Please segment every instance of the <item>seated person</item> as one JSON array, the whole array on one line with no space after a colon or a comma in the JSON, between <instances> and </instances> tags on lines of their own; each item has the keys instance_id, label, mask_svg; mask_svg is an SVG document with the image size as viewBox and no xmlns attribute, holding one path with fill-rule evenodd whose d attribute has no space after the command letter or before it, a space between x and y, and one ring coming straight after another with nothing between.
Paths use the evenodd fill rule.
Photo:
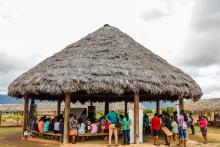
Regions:
<instances>
[{"instance_id":1,"label":"seated person","mask_svg":"<svg viewBox=\"0 0 220 147\"><path fill-rule=\"evenodd\" d=\"M50 119L49 130L50 131L54 131L54 119L52 119L51 121Z\"/></svg>"},{"instance_id":2,"label":"seated person","mask_svg":"<svg viewBox=\"0 0 220 147\"><path fill-rule=\"evenodd\" d=\"M86 123L87 128L87 132L91 132L91 122L88 117Z\"/></svg>"},{"instance_id":3,"label":"seated person","mask_svg":"<svg viewBox=\"0 0 220 147\"><path fill-rule=\"evenodd\" d=\"M91 128L91 132L92 134L96 134L98 131L98 127L95 121L92 121Z\"/></svg>"},{"instance_id":4,"label":"seated person","mask_svg":"<svg viewBox=\"0 0 220 147\"><path fill-rule=\"evenodd\" d=\"M38 118L34 117L31 123L31 130L37 131L37 122L36 124L37 119Z\"/></svg>"},{"instance_id":5,"label":"seated person","mask_svg":"<svg viewBox=\"0 0 220 147\"><path fill-rule=\"evenodd\" d=\"M59 133L59 127L60 123L57 116L56 118L55 116L55 118L54 122L55 120L54 125L54 131L55 135L57 133Z\"/></svg>"},{"instance_id":6,"label":"seated person","mask_svg":"<svg viewBox=\"0 0 220 147\"><path fill-rule=\"evenodd\" d=\"M86 126L84 122L83 122L81 118L80 118L78 122L77 129L78 127L78 133L81 134L85 134L85 130Z\"/></svg>"},{"instance_id":7,"label":"seated person","mask_svg":"<svg viewBox=\"0 0 220 147\"><path fill-rule=\"evenodd\" d=\"M104 126L105 124L104 132L107 133L109 132L109 128L110 124L109 121L106 120Z\"/></svg>"},{"instance_id":8,"label":"seated person","mask_svg":"<svg viewBox=\"0 0 220 147\"><path fill-rule=\"evenodd\" d=\"M40 133L43 133L44 131L44 119L45 118L41 117L38 123L38 129Z\"/></svg>"},{"instance_id":9,"label":"seated person","mask_svg":"<svg viewBox=\"0 0 220 147\"><path fill-rule=\"evenodd\" d=\"M60 120L59 129L59 133L62 134L63 134L64 130L64 119L62 119Z\"/></svg>"},{"instance_id":10,"label":"seated person","mask_svg":"<svg viewBox=\"0 0 220 147\"><path fill-rule=\"evenodd\" d=\"M49 131L50 119L49 117L47 120L46 118L46 121L44 125L44 132L48 132Z\"/></svg>"}]
</instances>

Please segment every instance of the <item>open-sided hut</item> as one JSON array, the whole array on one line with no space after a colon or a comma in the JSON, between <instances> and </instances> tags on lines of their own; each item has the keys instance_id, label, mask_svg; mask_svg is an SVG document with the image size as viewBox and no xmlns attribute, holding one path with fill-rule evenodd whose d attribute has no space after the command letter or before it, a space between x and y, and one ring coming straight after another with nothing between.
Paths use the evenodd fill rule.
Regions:
<instances>
[{"instance_id":1,"label":"open-sided hut","mask_svg":"<svg viewBox=\"0 0 220 147\"><path fill-rule=\"evenodd\" d=\"M192 111L196 113L211 113L220 112L220 98L211 98L209 99L202 99L198 101L194 102L190 101L186 101L185 104L185 109Z\"/></svg>"},{"instance_id":2,"label":"open-sided hut","mask_svg":"<svg viewBox=\"0 0 220 147\"><path fill-rule=\"evenodd\" d=\"M190 76L179 69L169 64L168 62L138 43L129 36L118 29L108 25L106 25L76 42L67 46L61 51L46 59L31 69L20 76L11 83L8 88L8 95L19 98L25 98L25 112L28 113L28 102L29 98L35 99L58 100L58 101L65 100L65 115L64 138L64 143L68 143L68 127L67 123L70 107L70 101L74 102L79 101L83 103L87 101L104 102L114 102L119 101L134 102L134 107L135 115L134 119L135 129L135 142L138 143L139 137L139 128L138 124L139 112L139 101L153 101L166 100L173 101L180 100L182 105L183 98L196 100L200 99L202 93L199 86Z\"/></svg>"}]
</instances>

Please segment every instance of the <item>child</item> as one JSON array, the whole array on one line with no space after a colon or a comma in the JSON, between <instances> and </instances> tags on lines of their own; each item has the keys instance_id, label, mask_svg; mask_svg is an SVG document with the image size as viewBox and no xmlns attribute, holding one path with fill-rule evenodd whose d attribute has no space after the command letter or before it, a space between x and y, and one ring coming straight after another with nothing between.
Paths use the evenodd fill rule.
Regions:
<instances>
[{"instance_id":1,"label":"child","mask_svg":"<svg viewBox=\"0 0 220 147\"><path fill-rule=\"evenodd\" d=\"M203 116L201 117L200 117L199 121L201 132L205 140L205 144L207 144L208 140L207 142L207 123L208 123L205 117Z\"/></svg>"},{"instance_id":2,"label":"child","mask_svg":"<svg viewBox=\"0 0 220 147\"><path fill-rule=\"evenodd\" d=\"M85 129L86 127L85 122L84 124L81 118L78 120L78 126L77 124L78 129L78 133L81 134L85 134Z\"/></svg>"},{"instance_id":3,"label":"child","mask_svg":"<svg viewBox=\"0 0 220 147\"><path fill-rule=\"evenodd\" d=\"M63 134L64 130L64 119L62 119L60 120L59 129L59 133L62 134Z\"/></svg>"},{"instance_id":4,"label":"child","mask_svg":"<svg viewBox=\"0 0 220 147\"><path fill-rule=\"evenodd\" d=\"M176 119L175 121L173 116L171 117L172 119L171 120L172 124L171 122L172 127L172 131L174 135L173 136L173 140L176 141L177 139L178 129L178 125Z\"/></svg>"},{"instance_id":5,"label":"child","mask_svg":"<svg viewBox=\"0 0 220 147\"><path fill-rule=\"evenodd\" d=\"M94 120L91 125L91 132L92 134L96 134L98 131L98 127L96 123L95 122Z\"/></svg>"},{"instance_id":6,"label":"child","mask_svg":"<svg viewBox=\"0 0 220 147\"><path fill-rule=\"evenodd\" d=\"M60 123L58 119L58 117L55 117L54 130L55 135L57 133L59 133L59 127Z\"/></svg>"}]
</instances>

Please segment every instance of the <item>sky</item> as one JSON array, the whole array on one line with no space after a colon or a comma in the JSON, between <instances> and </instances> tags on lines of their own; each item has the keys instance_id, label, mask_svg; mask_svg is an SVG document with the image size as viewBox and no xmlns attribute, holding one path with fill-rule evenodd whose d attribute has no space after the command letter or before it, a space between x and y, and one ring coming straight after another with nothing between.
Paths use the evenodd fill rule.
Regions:
<instances>
[{"instance_id":1,"label":"sky","mask_svg":"<svg viewBox=\"0 0 220 147\"><path fill-rule=\"evenodd\" d=\"M203 92L202 98L215 98L220 97L220 4L220 0L136 0L64 0L0 0L0 94L7 94L7 87L14 79L24 72L33 67L41 61L66 47L68 45L78 40L101 27L105 24L109 24L118 28L155 53L165 59L171 64L180 68L185 72L193 77L195 81L199 84Z\"/></svg>"}]
</instances>

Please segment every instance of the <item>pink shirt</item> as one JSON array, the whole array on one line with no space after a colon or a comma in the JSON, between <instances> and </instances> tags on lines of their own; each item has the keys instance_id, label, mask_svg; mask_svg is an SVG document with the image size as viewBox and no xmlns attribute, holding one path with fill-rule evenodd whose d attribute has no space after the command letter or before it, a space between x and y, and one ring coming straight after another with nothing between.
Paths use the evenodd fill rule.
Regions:
<instances>
[{"instance_id":1,"label":"pink shirt","mask_svg":"<svg viewBox=\"0 0 220 147\"><path fill-rule=\"evenodd\" d=\"M109 125L110 125L108 121L106 119L105 124L105 129L109 129Z\"/></svg>"},{"instance_id":2,"label":"pink shirt","mask_svg":"<svg viewBox=\"0 0 220 147\"><path fill-rule=\"evenodd\" d=\"M182 127L182 129L187 129L187 122L184 121L184 117L185 116L181 115L178 117L178 121L179 127Z\"/></svg>"},{"instance_id":3,"label":"pink shirt","mask_svg":"<svg viewBox=\"0 0 220 147\"><path fill-rule=\"evenodd\" d=\"M98 129L98 127L96 123L92 123L91 126L91 133L93 134L97 133Z\"/></svg>"},{"instance_id":4,"label":"pink shirt","mask_svg":"<svg viewBox=\"0 0 220 147\"><path fill-rule=\"evenodd\" d=\"M207 120L203 118L199 120L200 126L202 128L207 128Z\"/></svg>"},{"instance_id":5,"label":"pink shirt","mask_svg":"<svg viewBox=\"0 0 220 147\"><path fill-rule=\"evenodd\" d=\"M38 129L40 133L43 133L44 131L44 121L39 121L38 124Z\"/></svg>"}]
</instances>

